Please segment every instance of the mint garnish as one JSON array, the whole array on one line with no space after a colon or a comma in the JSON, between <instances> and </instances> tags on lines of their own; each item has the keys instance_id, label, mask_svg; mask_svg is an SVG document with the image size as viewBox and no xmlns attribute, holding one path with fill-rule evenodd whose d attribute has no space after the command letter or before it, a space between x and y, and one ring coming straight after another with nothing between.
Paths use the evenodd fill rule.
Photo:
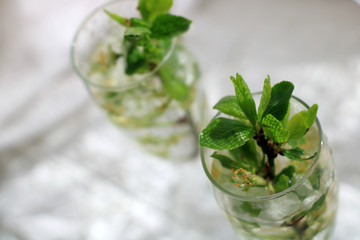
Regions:
<instances>
[{"instance_id":1,"label":"mint garnish","mask_svg":"<svg viewBox=\"0 0 360 240\"><path fill-rule=\"evenodd\" d=\"M152 31L151 37L155 39L166 39L170 38L175 37L187 31L188 30L191 23L191 21L183 17L173 15L169 14L162 14L157 16L157 17L154 21L151 27L151 33Z\"/></svg>"},{"instance_id":2,"label":"mint garnish","mask_svg":"<svg viewBox=\"0 0 360 240\"><path fill-rule=\"evenodd\" d=\"M245 115L254 127L254 130L256 130L256 126L257 116L255 103L251 93L247 85L241 75L237 74L235 79L232 75L230 78L233 83L235 89L236 97L238 101L239 106L242 110Z\"/></svg>"},{"instance_id":3,"label":"mint garnish","mask_svg":"<svg viewBox=\"0 0 360 240\"><path fill-rule=\"evenodd\" d=\"M259 106L257 111L254 99L247 85L241 75L237 74L236 77L230 77L235 89L235 96L227 96L221 99L215 104L214 108L229 116L216 118L201 132L199 139L201 146L217 150L228 150L230 156L217 152L212 156L217 159L224 165L239 166L266 179L272 183L272 188L277 192L282 191L291 186L291 179L295 171L292 164L279 173L275 175L275 159L278 155L282 155L292 160L299 161L305 161L314 158L317 153L309 157L306 151L296 144L303 141L305 134L315 121L318 106L315 104L307 110L296 113L289 120L290 110L290 101L294 87L293 83L286 81L280 82L271 87L270 76L266 76ZM262 149L260 155L256 148Z\"/></svg>"},{"instance_id":4,"label":"mint garnish","mask_svg":"<svg viewBox=\"0 0 360 240\"><path fill-rule=\"evenodd\" d=\"M274 117L280 121L282 121L287 113L290 99L291 98L294 87L292 83L287 81L283 81L271 87L271 95L268 103L261 117L262 118L269 114L273 115Z\"/></svg>"},{"instance_id":5,"label":"mint garnish","mask_svg":"<svg viewBox=\"0 0 360 240\"><path fill-rule=\"evenodd\" d=\"M254 130L250 127L240 121L226 118L216 118L201 132L200 137L200 145L203 146L218 150L226 150L233 149L239 147L243 145L254 136Z\"/></svg>"},{"instance_id":6,"label":"mint garnish","mask_svg":"<svg viewBox=\"0 0 360 240\"><path fill-rule=\"evenodd\" d=\"M124 26L126 26L130 23L129 20L114 13L110 12L106 10L103 11L111 18L120 24Z\"/></svg>"},{"instance_id":7,"label":"mint garnish","mask_svg":"<svg viewBox=\"0 0 360 240\"><path fill-rule=\"evenodd\" d=\"M291 132L290 133L290 139L297 139L302 137L305 133L311 126L315 120L318 107L315 103L312 107L311 107L306 111L302 111L298 113L295 114L289 121L286 127L287 131Z\"/></svg>"},{"instance_id":8,"label":"mint garnish","mask_svg":"<svg viewBox=\"0 0 360 240\"><path fill-rule=\"evenodd\" d=\"M158 66L162 61L166 54L171 48L172 39L186 32L190 28L191 21L183 17L174 15L168 13L173 4L172 0L140 0L138 6L142 18L127 18L120 16L115 13L104 10L109 17L126 28L123 41L124 41L125 52L123 56L117 57L124 57L126 62L125 73L129 75L138 74L142 74L150 72ZM158 74L165 90L170 97L180 102L184 102L189 98L191 88L185 83L185 78L181 73L180 65L176 56L170 56L167 62L159 70ZM172 54L176 54L175 49Z\"/></svg>"},{"instance_id":9,"label":"mint garnish","mask_svg":"<svg viewBox=\"0 0 360 240\"><path fill-rule=\"evenodd\" d=\"M271 86L269 74L265 80L264 79L264 84L261 98L258 110L258 121L261 121L261 119L265 110L266 106L267 107L270 100L271 94Z\"/></svg>"},{"instance_id":10,"label":"mint garnish","mask_svg":"<svg viewBox=\"0 0 360 240\"><path fill-rule=\"evenodd\" d=\"M141 14L143 19L149 23L152 23L155 18L160 14L164 14L168 12L171 9L173 2L172 0L140 0L138 8L139 8Z\"/></svg>"},{"instance_id":11,"label":"mint garnish","mask_svg":"<svg viewBox=\"0 0 360 240\"><path fill-rule=\"evenodd\" d=\"M290 136L290 132L285 129L280 121L272 115L271 114L267 114L262 120L262 124L265 134L265 135L268 139L272 139L276 142L278 143L282 143L287 142Z\"/></svg>"},{"instance_id":12,"label":"mint garnish","mask_svg":"<svg viewBox=\"0 0 360 240\"><path fill-rule=\"evenodd\" d=\"M228 115L243 119L247 119L246 118L242 110L239 105L236 97L234 96L226 96L222 98L213 108L219 110L219 111Z\"/></svg>"}]
</instances>

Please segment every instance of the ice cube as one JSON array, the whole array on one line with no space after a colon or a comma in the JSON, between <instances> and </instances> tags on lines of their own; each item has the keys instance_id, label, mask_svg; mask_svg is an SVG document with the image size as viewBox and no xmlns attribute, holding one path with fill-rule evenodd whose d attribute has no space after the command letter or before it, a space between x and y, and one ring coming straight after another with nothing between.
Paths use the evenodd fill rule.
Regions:
<instances>
[{"instance_id":1,"label":"ice cube","mask_svg":"<svg viewBox=\"0 0 360 240\"><path fill-rule=\"evenodd\" d=\"M302 203L299 198L294 192L290 192L278 198L266 201L259 216L259 218L261 218L266 222L280 221L284 222L293 216L300 208Z\"/></svg>"}]
</instances>

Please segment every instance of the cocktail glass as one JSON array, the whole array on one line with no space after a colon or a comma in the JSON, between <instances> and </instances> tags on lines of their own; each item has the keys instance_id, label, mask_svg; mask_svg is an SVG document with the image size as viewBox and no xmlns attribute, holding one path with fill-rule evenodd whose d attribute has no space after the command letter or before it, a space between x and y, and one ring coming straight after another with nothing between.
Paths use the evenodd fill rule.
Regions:
<instances>
[{"instance_id":1,"label":"cocktail glass","mask_svg":"<svg viewBox=\"0 0 360 240\"><path fill-rule=\"evenodd\" d=\"M192 55L184 46L178 37L163 45L163 58L159 64L150 71L140 74L126 75L125 70L125 57L120 57L124 52L123 39L125 28L110 18L103 10L106 10L127 18L140 16L137 8L138 0L121 0L104 4L91 13L84 21L77 32L73 42L71 54L73 67L85 84L94 100L106 113L109 119L128 135L134 139L145 149L161 157L174 160L184 160L193 158L198 152L198 133L204 121L206 107L205 98L202 91L198 66ZM173 69L172 73L174 80L183 82L185 87L185 100L179 101L169 96L163 85L162 78L169 68Z\"/></svg>"},{"instance_id":2,"label":"cocktail glass","mask_svg":"<svg viewBox=\"0 0 360 240\"><path fill-rule=\"evenodd\" d=\"M201 152L202 163L206 174L212 184L214 195L219 205L229 220L236 233L243 239L271 239L275 240L288 239L328 239L332 234L334 227L337 205L338 188L331 151L318 119L306 134L303 140L298 142L298 146L304 149L311 155L317 152L313 158L305 161L292 160L280 155L275 159L276 173L291 165L295 167L296 171L291 181L294 185L284 190L276 193L262 186L256 186L240 187L236 182L234 170L222 165L220 161L211 157L215 150L202 147ZM290 117L298 112L309 108L300 98L292 97L290 102L291 106ZM242 169L245 177L243 181L251 177L256 177L256 173L251 174ZM228 151L216 151L224 156L232 156ZM261 94L257 92L254 96L255 101L259 102ZM259 157L262 157L262 151L258 148ZM215 118L222 116L224 114L218 113Z\"/></svg>"}]
</instances>

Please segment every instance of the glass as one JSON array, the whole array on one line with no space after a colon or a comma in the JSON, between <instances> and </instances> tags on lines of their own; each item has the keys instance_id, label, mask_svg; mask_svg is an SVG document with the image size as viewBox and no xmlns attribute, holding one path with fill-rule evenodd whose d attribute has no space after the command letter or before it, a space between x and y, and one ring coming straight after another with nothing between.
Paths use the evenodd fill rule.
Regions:
<instances>
[{"instance_id":1,"label":"glass","mask_svg":"<svg viewBox=\"0 0 360 240\"><path fill-rule=\"evenodd\" d=\"M227 217L236 233L244 239L328 239L331 235L334 228L337 205L338 190L331 150L321 129L318 119L305 135L305 140L298 144L308 152L317 153L316 157L305 161L295 161L279 155L275 160L276 166L275 172L278 173L291 164L297 169L292 179L295 184L285 190L274 194L264 188L255 186L246 189L237 187L231 180L235 169L229 169L221 165L219 161L210 157L214 150L206 148L201 148L201 155L203 167L207 176L211 182L216 200ZM290 116L297 112L308 109L307 105L295 96L291 100ZM259 102L261 95L257 92L254 96L255 101ZM215 118L223 115L219 113ZM221 153L226 155L227 150Z\"/></svg>"},{"instance_id":2,"label":"glass","mask_svg":"<svg viewBox=\"0 0 360 240\"><path fill-rule=\"evenodd\" d=\"M198 152L198 133L204 121L204 113L206 106L199 79L199 72L198 65L192 56L178 38L163 44L163 59L150 71L143 74L126 75L125 70L125 59L119 56L124 53L123 42L125 27L112 20L104 11L104 9L127 18L140 16L137 8L138 0L123 0L108 3L98 8L88 16L80 27L73 42L72 51L72 61L74 69L84 82L94 100L106 113L109 119L128 135L135 139L143 148L161 157L176 160L184 160L193 158ZM163 85L162 78L166 72L162 70L171 68L173 71L173 78L183 82L187 89L188 94L185 101L178 101L170 97Z\"/></svg>"}]
</instances>

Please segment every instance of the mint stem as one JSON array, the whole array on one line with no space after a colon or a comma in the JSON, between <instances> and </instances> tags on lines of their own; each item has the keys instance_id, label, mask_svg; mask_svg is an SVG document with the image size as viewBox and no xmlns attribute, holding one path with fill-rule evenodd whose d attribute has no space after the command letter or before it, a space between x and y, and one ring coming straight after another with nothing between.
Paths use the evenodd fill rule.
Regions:
<instances>
[{"instance_id":1,"label":"mint stem","mask_svg":"<svg viewBox=\"0 0 360 240\"><path fill-rule=\"evenodd\" d=\"M259 147L261 147L263 154L266 155L267 162L265 162L264 170L265 176L263 177L270 179L271 181L274 179L275 175L275 165L274 161L277 156L277 152L275 148L276 144L274 144L272 140L267 140L265 137L263 129L260 129L259 133L254 137Z\"/></svg>"}]
</instances>

